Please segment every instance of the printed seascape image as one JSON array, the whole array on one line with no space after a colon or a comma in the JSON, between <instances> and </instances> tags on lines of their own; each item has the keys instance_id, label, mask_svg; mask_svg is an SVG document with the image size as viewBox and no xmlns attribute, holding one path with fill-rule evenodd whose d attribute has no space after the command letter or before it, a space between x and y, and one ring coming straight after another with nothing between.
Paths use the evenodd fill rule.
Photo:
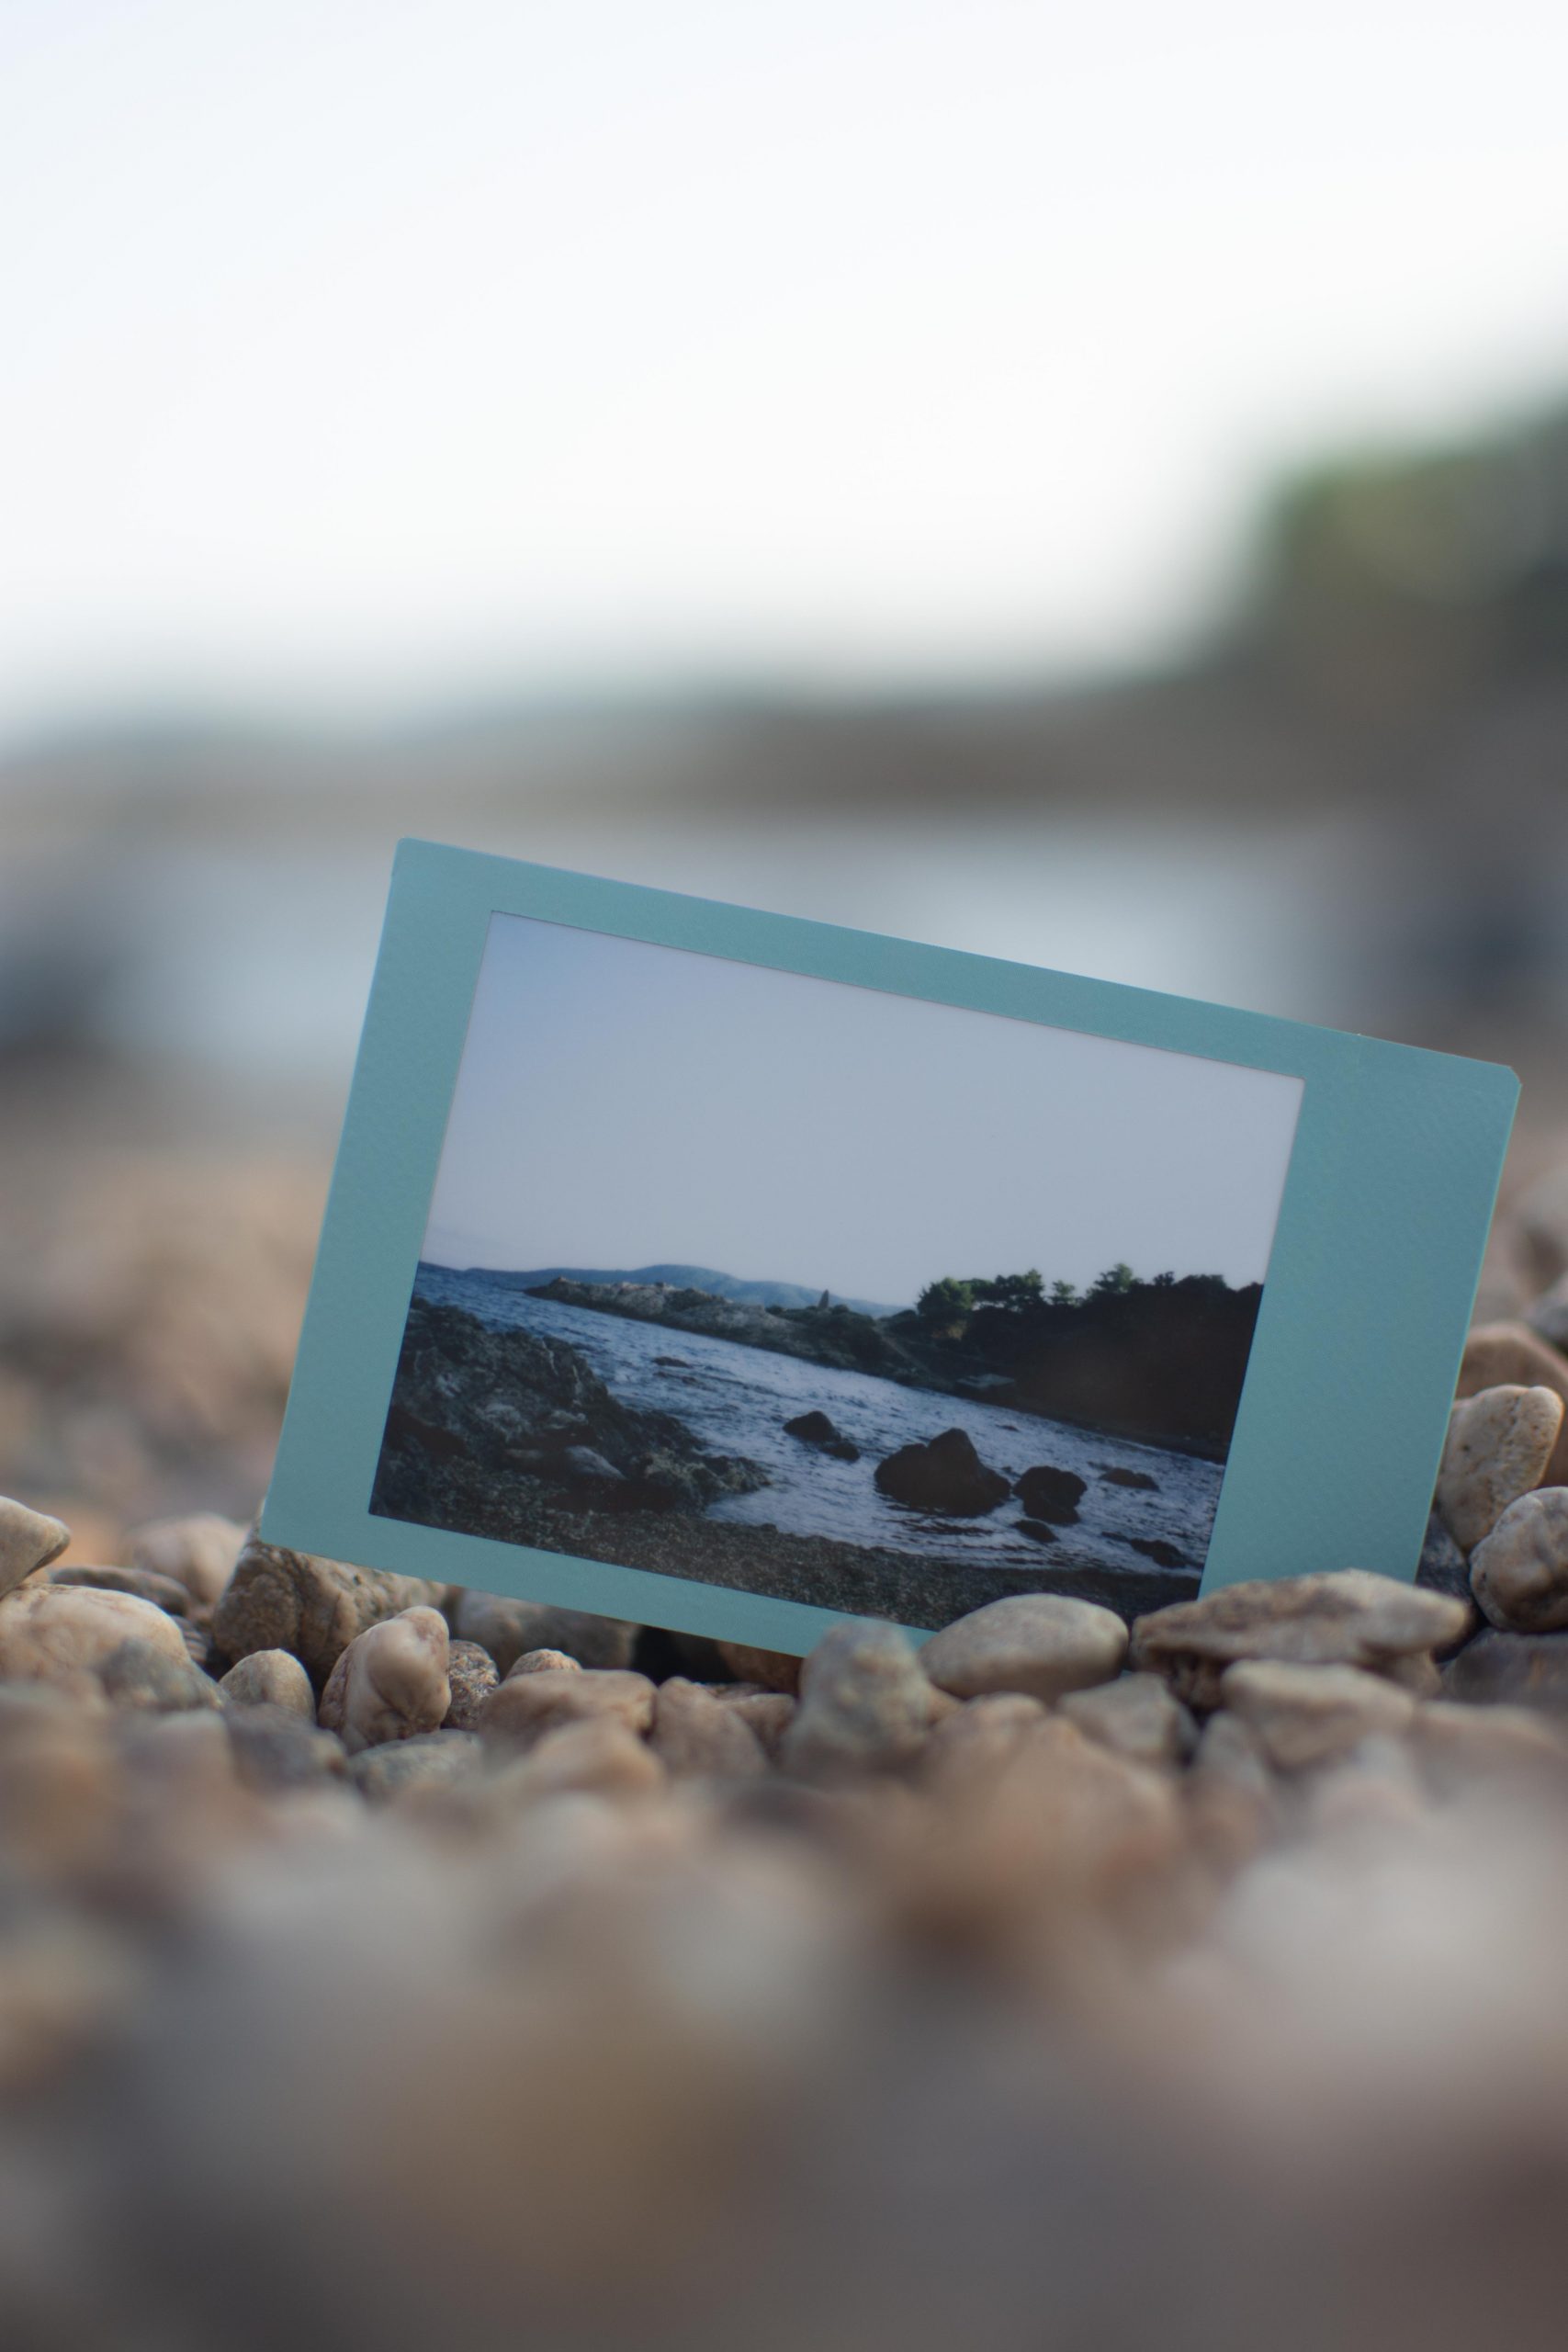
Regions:
<instances>
[{"instance_id":1,"label":"printed seascape image","mask_svg":"<svg viewBox=\"0 0 1568 2352\"><path fill-rule=\"evenodd\" d=\"M1010 1592L1057 1589L1138 1611L1196 1593L1221 1490L1300 1105L1299 1080L506 914L490 927L383 1436L370 1509L389 1518L931 1628Z\"/></svg>"}]
</instances>

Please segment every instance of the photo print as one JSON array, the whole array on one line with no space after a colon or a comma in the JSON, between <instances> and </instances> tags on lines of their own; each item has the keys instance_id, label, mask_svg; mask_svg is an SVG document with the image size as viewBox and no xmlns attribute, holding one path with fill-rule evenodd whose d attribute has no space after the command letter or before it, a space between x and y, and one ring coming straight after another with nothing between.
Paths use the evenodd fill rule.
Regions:
<instances>
[{"instance_id":1,"label":"photo print","mask_svg":"<svg viewBox=\"0 0 1568 2352\"><path fill-rule=\"evenodd\" d=\"M491 917L376 1472L373 1514L931 1628L1010 1591L1057 1589L1138 1610L1196 1593L1224 1476L1302 1097L1297 1078L509 914Z\"/></svg>"}]
</instances>

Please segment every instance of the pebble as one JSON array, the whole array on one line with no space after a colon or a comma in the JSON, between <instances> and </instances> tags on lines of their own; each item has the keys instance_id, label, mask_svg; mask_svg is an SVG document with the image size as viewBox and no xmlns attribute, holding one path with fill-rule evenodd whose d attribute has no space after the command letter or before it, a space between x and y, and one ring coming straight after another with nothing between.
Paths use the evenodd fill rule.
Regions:
<instances>
[{"instance_id":1,"label":"pebble","mask_svg":"<svg viewBox=\"0 0 1568 2352\"><path fill-rule=\"evenodd\" d=\"M1238 1714L1219 1711L1210 1715L1201 1727L1193 1758L1194 1785L1221 1788L1249 1802L1273 1808L1278 1790L1268 1756L1257 1732Z\"/></svg>"},{"instance_id":2,"label":"pebble","mask_svg":"<svg viewBox=\"0 0 1568 2352\"><path fill-rule=\"evenodd\" d=\"M608 1713L557 1725L492 1783L496 1800L531 1802L570 1793L590 1793L615 1799L641 1798L657 1793L666 1782L664 1764L622 1716Z\"/></svg>"},{"instance_id":3,"label":"pebble","mask_svg":"<svg viewBox=\"0 0 1568 2352\"><path fill-rule=\"evenodd\" d=\"M738 1680L757 1685L763 1690L795 1695L798 1692L803 1660L799 1656L721 1641L715 1645L722 1659Z\"/></svg>"},{"instance_id":4,"label":"pebble","mask_svg":"<svg viewBox=\"0 0 1568 2352\"><path fill-rule=\"evenodd\" d=\"M516 1676L542 1672L576 1672L583 1670L578 1658L557 1649L542 1648L523 1653L506 1670L502 1679L510 1680Z\"/></svg>"},{"instance_id":5,"label":"pebble","mask_svg":"<svg viewBox=\"0 0 1568 2352\"><path fill-rule=\"evenodd\" d=\"M1554 1486L1537 1488L1511 1503L1472 1553L1470 1566L1471 1589L1484 1616L1495 1629L1526 1633L1553 1633L1568 1628L1568 1487Z\"/></svg>"},{"instance_id":6,"label":"pebble","mask_svg":"<svg viewBox=\"0 0 1568 2352\"><path fill-rule=\"evenodd\" d=\"M371 1804L385 1803L410 1788L449 1784L476 1771L482 1759L482 1742L471 1732L446 1727L412 1735L400 1742L374 1745L349 1756L347 1773L349 1780Z\"/></svg>"},{"instance_id":7,"label":"pebble","mask_svg":"<svg viewBox=\"0 0 1568 2352\"><path fill-rule=\"evenodd\" d=\"M756 1777L766 1770L768 1760L757 1734L737 1705L727 1705L698 1683L674 1676L657 1687L650 1747L672 1777L730 1780Z\"/></svg>"},{"instance_id":8,"label":"pebble","mask_svg":"<svg viewBox=\"0 0 1568 2352\"><path fill-rule=\"evenodd\" d=\"M141 1639L128 1639L111 1653L96 1671L106 1695L115 1708L169 1713L203 1710L220 1711L225 1703L218 1684L185 1655L177 1659Z\"/></svg>"},{"instance_id":9,"label":"pebble","mask_svg":"<svg viewBox=\"0 0 1568 2352\"><path fill-rule=\"evenodd\" d=\"M638 1629L629 1623L540 1603L460 1589L451 1610L452 1630L462 1639L475 1643L488 1651L503 1679L521 1655L547 1647L565 1652L584 1668L623 1668L630 1665Z\"/></svg>"},{"instance_id":10,"label":"pebble","mask_svg":"<svg viewBox=\"0 0 1568 2352\"><path fill-rule=\"evenodd\" d=\"M633 1734L643 1735L652 1727L656 1686L643 1675L622 1669L578 1669L512 1675L480 1704L478 1725L484 1736L521 1748L529 1748L548 1734L573 1723L602 1716L613 1717Z\"/></svg>"},{"instance_id":11,"label":"pebble","mask_svg":"<svg viewBox=\"0 0 1568 2352\"><path fill-rule=\"evenodd\" d=\"M317 1718L322 1727L339 1734L350 1757L368 1747L436 1731L445 1720L450 1702L447 1661L449 1638L446 1619L434 1608L415 1606L373 1626L356 1637L341 1655L321 1694Z\"/></svg>"},{"instance_id":12,"label":"pebble","mask_svg":"<svg viewBox=\"0 0 1568 2352\"><path fill-rule=\"evenodd\" d=\"M59 1679L95 1671L125 1641L141 1640L183 1666L189 1659L178 1622L148 1601L124 1594L40 1584L14 1590L0 1601L0 1677L11 1679Z\"/></svg>"},{"instance_id":13,"label":"pebble","mask_svg":"<svg viewBox=\"0 0 1568 2352\"><path fill-rule=\"evenodd\" d=\"M1453 1407L1437 1487L1438 1503L1457 1542L1468 1554L1491 1530L1508 1504L1540 1484L1558 1441L1564 1416L1563 1399L1551 1387L1507 1385L1483 1390Z\"/></svg>"},{"instance_id":14,"label":"pebble","mask_svg":"<svg viewBox=\"0 0 1568 2352\"><path fill-rule=\"evenodd\" d=\"M1568 1726L1559 1727L1549 1716L1524 1707L1506 1705L1466 1705L1445 1700L1418 1707L1411 1734L1421 1766L1449 1790L1463 1787L1477 1772L1548 1771L1560 1779L1568 1769Z\"/></svg>"},{"instance_id":15,"label":"pebble","mask_svg":"<svg viewBox=\"0 0 1568 2352\"><path fill-rule=\"evenodd\" d=\"M336 1735L305 1721L289 1707L267 1703L227 1708L222 1720L230 1742L235 1773L245 1787L261 1793L311 1787L344 1773L347 1760L343 1744Z\"/></svg>"},{"instance_id":16,"label":"pebble","mask_svg":"<svg viewBox=\"0 0 1568 2352\"><path fill-rule=\"evenodd\" d=\"M479 1644L455 1638L448 1643L447 1662L449 1702L443 1727L466 1731L478 1730L477 1717L481 1702L497 1687L500 1678L494 1660Z\"/></svg>"},{"instance_id":17,"label":"pebble","mask_svg":"<svg viewBox=\"0 0 1568 2352\"><path fill-rule=\"evenodd\" d=\"M1517 1704L1568 1715L1568 1634L1515 1634L1487 1628L1461 1650L1442 1670L1444 1697L1475 1705Z\"/></svg>"},{"instance_id":18,"label":"pebble","mask_svg":"<svg viewBox=\"0 0 1568 2352\"><path fill-rule=\"evenodd\" d=\"M175 1578L147 1569L83 1565L54 1568L49 1577L51 1585L103 1591L119 1591L148 1601L171 1615L186 1618L193 1600L188 1589Z\"/></svg>"},{"instance_id":19,"label":"pebble","mask_svg":"<svg viewBox=\"0 0 1568 2352\"><path fill-rule=\"evenodd\" d=\"M1048 1719L1042 1702L1018 1693L995 1693L965 1702L932 1731L921 1759L922 1778L934 1789L951 1794L990 1781L1010 1757L1020 1739Z\"/></svg>"},{"instance_id":20,"label":"pebble","mask_svg":"<svg viewBox=\"0 0 1568 2352\"><path fill-rule=\"evenodd\" d=\"M309 1677L297 1659L282 1649L252 1652L224 1674L218 1687L230 1705L252 1707L266 1705L280 1706L313 1724L316 1715L316 1697Z\"/></svg>"},{"instance_id":21,"label":"pebble","mask_svg":"<svg viewBox=\"0 0 1568 2352\"><path fill-rule=\"evenodd\" d=\"M246 1541L212 1617L213 1645L232 1662L255 1651L281 1648L294 1654L318 1686L323 1684L347 1645L369 1627L412 1607L428 1607L443 1589L422 1579L360 1567L269 1545L253 1536Z\"/></svg>"},{"instance_id":22,"label":"pebble","mask_svg":"<svg viewBox=\"0 0 1568 2352\"><path fill-rule=\"evenodd\" d=\"M49 1565L65 1550L71 1540L70 1528L58 1519L33 1510L18 1501L0 1496L0 1597L10 1593L28 1577Z\"/></svg>"},{"instance_id":23,"label":"pebble","mask_svg":"<svg viewBox=\"0 0 1568 2352\"><path fill-rule=\"evenodd\" d=\"M150 1522L131 1531L126 1541L126 1557L131 1566L175 1577L199 1605L209 1609L214 1607L230 1581L247 1532L239 1523L210 1513L188 1515Z\"/></svg>"},{"instance_id":24,"label":"pebble","mask_svg":"<svg viewBox=\"0 0 1568 2352\"><path fill-rule=\"evenodd\" d=\"M0 1848L11 1868L26 1868L47 1883L70 1877L75 1871L104 1857L115 1838L118 1788L101 1691L96 1693L96 1706L81 1704L50 1684L0 1684Z\"/></svg>"},{"instance_id":25,"label":"pebble","mask_svg":"<svg viewBox=\"0 0 1568 2352\"><path fill-rule=\"evenodd\" d=\"M797 1711L781 1746L781 1761L787 1771L807 1779L833 1778L856 1771L893 1769L909 1760L924 1743L931 1718L931 1686L913 1645L898 1628L876 1620L842 1623L831 1629L803 1664Z\"/></svg>"},{"instance_id":26,"label":"pebble","mask_svg":"<svg viewBox=\"0 0 1568 2352\"><path fill-rule=\"evenodd\" d=\"M1237 1659L1280 1659L1300 1664L1356 1666L1381 1672L1400 1657L1443 1649L1462 1638L1474 1621L1469 1602L1366 1571L1348 1569L1277 1581L1257 1581L1228 1586L1195 1601L1179 1603L1135 1621L1129 1659L1134 1669L1159 1672L1184 1703L1202 1713L1218 1705L1221 1676Z\"/></svg>"},{"instance_id":27,"label":"pebble","mask_svg":"<svg viewBox=\"0 0 1568 2352\"><path fill-rule=\"evenodd\" d=\"M1220 1690L1224 1705L1255 1732L1269 1762L1281 1771L1296 1771L1330 1762L1347 1755L1370 1735L1402 1732L1413 1723L1416 1703L1412 1696L1383 1679L1354 1667L1304 1665L1273 1659L1244 1660L1226 1668Z\"/></svg>"},{"instance_id":28,"label":"pebble","mask_svg":"<svg viewBox=\"0 0 1568 2352\"><path fill-rule=\"evenodd\" d=\"M796 1713L797 1702L791 1694L771 1690L735 1692L722 1686L715 1689L715 1698L748 1723L769 1758L776 1760L784 1738Z\"/></svg>"},{"instance_id":29,"label":"pebble","mask_svg":"<svg viewBox=\"0 0 1568 2352\"><path fill-rule=\"evenodd\" d=\"M1113 1611L1087 1601L1052 1594L1032 1593L1003 1597L950 1623L922 1646L921 1664L929 1679L955 1697L966 1699L996 1691L1020 1692L1049 1702L1071 1691L1108 1682L1120 1672L1128 1648L1127 1626Z\"/></svg>"},{"instance_id":30,"label":"pebble","mask_svg":"<svg viewBox=\"0 0 1568 2352\"><path fill-rule=\"evenodd\" d=\"M1475 1327L1465 1347L1455 1394L1464 1400L1484 1390L1504 1385L1548 1388L1568 1406L1568 1359L1524 1322L1509 1320ZM1556 1442L1542 1474L1541 1484L1555 1485L1568 1482L1568 1423L1560 1427Z\"/></svg>"},{"instance_id":31,"label":"pebble","mask_svg":"<svg viewBox=\"0 0 1568 2352\"><path fill-rule=\"evenodd\" d=\"M1148 1673L1130 1673L1097 1688L1070 1693L1061 1701L1058 1713L1084 1734L1130 1759L1152 1766L1174 1766L1189 1758L1196 1744L1197 1731L1192 1717L1158 1676Z\"/></svg>"}]
</instances>

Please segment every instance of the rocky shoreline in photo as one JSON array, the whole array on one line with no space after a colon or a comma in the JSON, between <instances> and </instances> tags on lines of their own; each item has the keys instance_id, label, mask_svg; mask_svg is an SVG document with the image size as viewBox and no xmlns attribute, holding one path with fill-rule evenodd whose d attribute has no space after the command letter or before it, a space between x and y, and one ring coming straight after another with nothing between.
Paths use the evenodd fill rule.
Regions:
<instances>
[{"instance_id":1,"label":"rocky shoreline in photo","mask_svg":"<svg viewBox=\"0 0 1568 2352\"><path fill-rule=\"evenodd\" d=\"M1015 1483L986 1466L961 1429L899 1450L869 1469L877 1488L911 1511L963 1522L1014 1498L1025 1507L1020 1526L1042 1550L1038 1571L993 1566L704 1516L716 1499L763 1487L766 1475L745 1457L707 1453L675 1415L636 1408L616 1398L568 1342L521 1329L496 1329L466 1309L415 1296L407 1322L370 1508L380 1516L854 1612L886 1615L933 1629L988 1600L1049 1584L1121 1607L1155 1608L1191 1593L1199 1566L1168 1545L1130 1539L1147 1566L1109 1566L1074 1544L1070 1534L1087 1482L1069 1472L1036 1464ZM834 1459L857 1456L827 1415L814 1411L784 1426L803 1447ZM1109 1483L1154 1486L1142 1473L1102 1472Z\"/></svg>"}]
</instances>

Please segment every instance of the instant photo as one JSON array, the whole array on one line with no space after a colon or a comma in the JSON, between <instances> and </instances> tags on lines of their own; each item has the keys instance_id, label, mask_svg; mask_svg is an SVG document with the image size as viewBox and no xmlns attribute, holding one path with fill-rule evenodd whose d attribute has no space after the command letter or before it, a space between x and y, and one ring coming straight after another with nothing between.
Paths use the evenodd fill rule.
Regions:
<instances>
[{"instance_id":1,"label":"instant photo","mask_svg":"<svg viewBox=\"0 0 1568 2352\"><path fill-rule=\"evenodd\" d=\"M1299 1111L1298 1080L506 914L491 923L387 1419L371 1510L400 1520L933 1626L1008 1592L1048 1587L1139 1610L1197 1592L1240 1400Z\"/></svg>"},{"instance_id":2,"label":"instant photo","mask_svg":"<svg viewBox=\"0 0 1568 2352\"><path fill-rule=\"evenodd\" d=\"M1414 1572L1517 1085L1503 1069L1112 985L412 842L400 859L263 1535L292 1548L771 1647L807 1649L837 1616L874 1615L929 1631L1000 1595L1043 1589L1100 1600L1130 1616L1238 1578L1350 1565Z\"/></svg>"}]
</instances>

